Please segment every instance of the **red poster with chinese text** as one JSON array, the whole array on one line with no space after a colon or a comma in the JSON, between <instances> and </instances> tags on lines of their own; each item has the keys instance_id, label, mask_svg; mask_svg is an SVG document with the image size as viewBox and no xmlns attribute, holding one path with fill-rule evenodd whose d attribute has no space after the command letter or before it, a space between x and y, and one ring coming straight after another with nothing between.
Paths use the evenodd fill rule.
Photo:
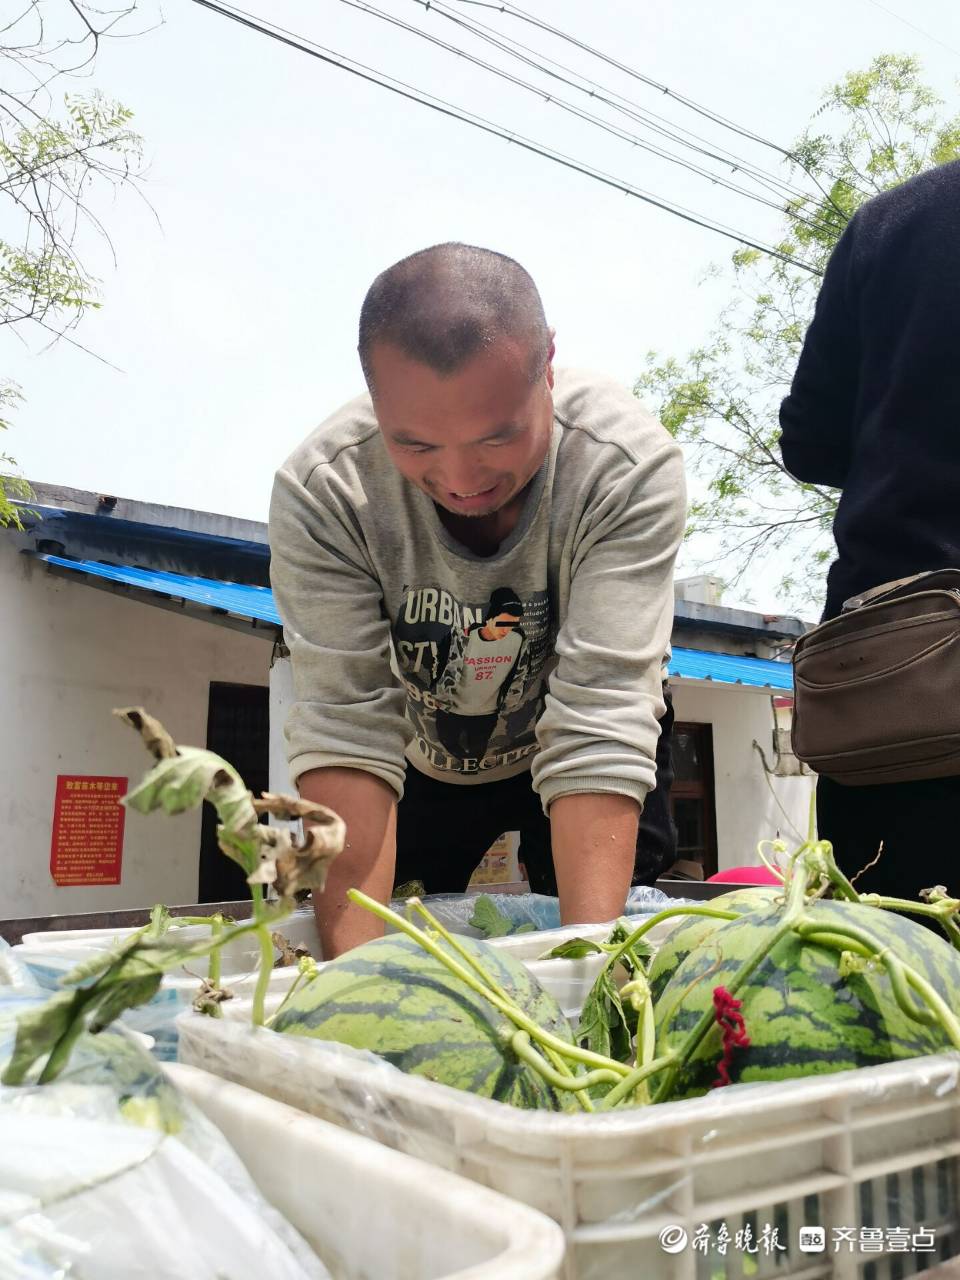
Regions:
<instances>
[{"instance_id":1,"label":"red poster with chinese text","mask_svg":"<svg viewBox=\"0 0 960 1280\"><path fill-rule=\"evenodd\" d=\"M121 777L58 775L53 822L50 865L51 875L57 886L111 885L120 884L125 811L120 801L127 791L127 778Z\"/></svg>"}]
</instances>

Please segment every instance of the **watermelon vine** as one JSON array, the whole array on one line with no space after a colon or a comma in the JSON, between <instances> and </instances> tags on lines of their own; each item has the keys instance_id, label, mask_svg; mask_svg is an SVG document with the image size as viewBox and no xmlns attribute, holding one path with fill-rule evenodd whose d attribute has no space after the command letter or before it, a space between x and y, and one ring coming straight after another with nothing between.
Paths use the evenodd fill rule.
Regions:
<instances>
[{"instance_id":1,"label":"watermelon vine","mask_svg":"<svg viewBox=\"0 0 960 1280\"><path fill-rule=\"evenodd\" d=\"M601 1112L695 1096L718 1084L819 1073L960 1048L960 1021L954 1007L960 984L960 902L937 885L916 901L860 894L837 866L829 843L811 838L784 862L778 887L732 891L707 904L677 904L637 924L619 920L606 943L575 939L553 953L562 958L602 953L602 967L574 1031L553 1001L508 953L448 931L418 898L409 899L405 916L353 889L349 896L403 936L367 944L324 966L301 956L295 980L278 1010L266 1020L264 999L274 959L273 927L292 909L299 890L322 890L328 864L344 845L344 823L328 809L292 797L252 796L231 766L207 751L177 746L160 724L138 708L116 713L140 733L156 763L125 802L140 812L179 813L209 800L217 809L219 847L243 867L253 894L252 920L237 923L213 916L208 939L183 944L169 915L158 907L148 925L114 951L78 967L64 980L67 989L22 1017L3 1083L56 1079L83 1030L100 1031L125 1010L154 997L164 972L205 956L210 966L196 1007L217 1016L222 998L219 954L223 947L249 934L258 940L260 962L251 1018L262 1034L308 1035L370 1049L406 1070L519 1105ZM309 823L304 839L258 821L264 812ZM672 930L654 953L646 936L668 920ZM430 1047L410 1032L424 1035L439 1027L449 1042Z\"/></svg>"}]
</instances>

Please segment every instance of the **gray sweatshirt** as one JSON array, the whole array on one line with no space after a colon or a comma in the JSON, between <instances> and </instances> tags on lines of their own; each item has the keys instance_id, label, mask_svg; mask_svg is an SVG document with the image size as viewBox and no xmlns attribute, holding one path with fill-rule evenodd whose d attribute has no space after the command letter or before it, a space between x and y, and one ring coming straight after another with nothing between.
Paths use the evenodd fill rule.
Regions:
<instances>
[{"instance_id":1,"label":"gray sweatshirt","mask_svg":"<svg viewBox=\"0 0 960 1280\"><path fill-rule=\"evenodd\" d=\"M271 578L291 654L296 698L285 727L293 779L315 767L346 766L368 770L402 793L406 762L440 781L470 785L509 777L529 768L544 809L563 793L612 792L643 800L654 783L658 717L664 712L661 677L673 616L673 564L686 519L683 465L679 447L627 389L611 380L575 371L557 372L551 444L515 528L493 556L474 555L445 529L430 498L402 477L386 454L368 395L348 403L313 432L276 473L270 516Z\"/></svg>"}]
</instances>

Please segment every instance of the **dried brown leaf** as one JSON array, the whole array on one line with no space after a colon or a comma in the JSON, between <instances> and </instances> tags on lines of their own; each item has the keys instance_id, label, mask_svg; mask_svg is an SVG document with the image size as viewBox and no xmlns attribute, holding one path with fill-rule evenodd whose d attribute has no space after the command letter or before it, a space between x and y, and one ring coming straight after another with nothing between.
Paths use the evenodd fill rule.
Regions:
<instances>
[{"instance_id":1,"label":"dried brown leaf","mask_svg":"<svg viewBox=\"0 0 960 1280\"><path fill-rule=\"evenodd\" d=\"M342 850L345 842L346 828L342 819L330 810L325 810L324 825L311 824L306 830L302 841L297 842L288 830L262 827L261 864L248 879L249 884L273 884L281 898L290 899L298 892L307 889L323 890L329 865Z\"/></svg>"},{"instance_id":2,"label":"dried brown leaf","mask_svg":"<svg viewBox=\"0 0 960 1280\"><path fill-rule=\"evenodd\" d=\"M338 821L337 815L326 806L296 796L263 792L261 798L252 800L258 814L267 813L281 820L290 821L302 819L324 825L328 825Z\"/></svg>"},{"instance_id":3,"label":"dried brown leaf","mask_svg":"<svg viewBox=\"0 0 960 1280\"><path fill-rule=\"evenodd\" d=\"M234 998L234 993L228 989L213 985L208 979L202 977L200 989L194 999L192 1007L196 1012L213 1016L220 1016L219 1006L225 1001Z\"/></svg>"},{"instance_id":4,"label":"dried brown leaf","mask_svg":"<svg viewBox=\"0 0 960 1280\"><path fill-rule=\"evenodd\" d=\"M293 946L287 938L281 932L274 932L270 935L274 945L280 954L274 964L274 968L280 968L298 965L301 958L311 957L308 949L302 945Z\"/></svg>"},{"instance_id":5,"label":"dried brown leaf","mask_svg":"<svg viewBox=\"0 0 960 1280\"><path fill-rule=\"evenodd\" d=\"M146 712L142 707L114 709L113 714L139 732L148 750L158 760L173 758L178 755L177 747L172 737L160 722Z\"/></svg>"}]
</instances>

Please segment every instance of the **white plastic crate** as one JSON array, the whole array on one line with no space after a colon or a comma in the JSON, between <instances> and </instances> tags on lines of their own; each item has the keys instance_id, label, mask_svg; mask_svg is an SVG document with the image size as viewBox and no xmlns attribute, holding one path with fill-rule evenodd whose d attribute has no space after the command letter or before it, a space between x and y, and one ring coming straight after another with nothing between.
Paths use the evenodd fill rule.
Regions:
<instances>
[{"instance_id":1,"label":"white plastic crate","mask_svg":"<svg viewBox=\"0 0 960 1280\"><path fill-rule=\"evenodd\" d=\"M725 1089L701 1098L603 1116L522 1111L406 1075L365 1054L301 1037L285 1036L234 1022L186 1015L180 1020L180 1059L523 1201L559 1221L568 1239L565 1280L761 1280L774 1276L802 1280L895 1280L960 1252L960 1055L951 1054L809 1079ZM937 1234L935 1254L805 1253L797 1245L802 1225L836 1228L933 1228ZM691 1241L702 1224L715 1235L722 1222L731 1236L749 1228L757 1241L765 1225L784 1249L765 1254L664 1252L659 1235L669 1227L683 1228Z\"/></svg>"},{"instance_id":2,"label":"white plastic crate","mask_svg":"<svg viewBox=\"0 0 960 1280\"><path fill-rule=\"evenodd\" d=\"M545 1216L453 1175L427 1169L413 1159L245 1089L190 1067L170 1065L167 1069L175 1083L224 1134L267 1199L297 1228L330 1270L334 1280L555 1280L560 1276L564 1247L563 1233Z\"/></svg>"}]
</instances>

